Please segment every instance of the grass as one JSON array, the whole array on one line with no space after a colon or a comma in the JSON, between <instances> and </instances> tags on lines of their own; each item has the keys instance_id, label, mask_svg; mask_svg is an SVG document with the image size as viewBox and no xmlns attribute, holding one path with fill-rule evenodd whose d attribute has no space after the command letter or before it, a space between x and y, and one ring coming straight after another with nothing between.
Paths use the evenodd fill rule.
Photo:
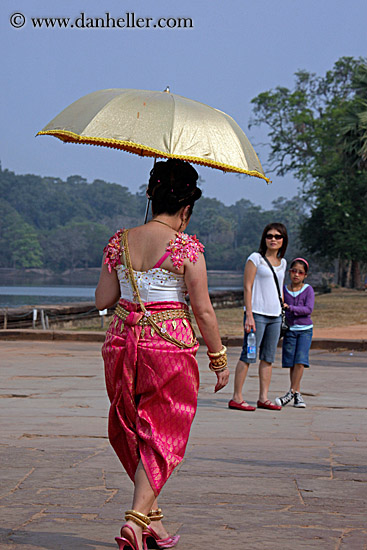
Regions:
<instances>
[{"instance_id":1,"label":"grass","mask_svg":"<svg viewBox=\"0 0 367 550\"><path fill-rule=\"evenodd\" d=\"M367 325L367 292L347 289L334 288L330 294L317 295L315 301L315 306L312 318L315 327L320 328L328 328L361 324ZM224 336L228 336L243 337L243 309L239 307L237 308L215 310L219 324L220 334ZM101 327L101 318L87 320L69 324L63 328L67 330L81 330L106 331L111 317L104 318L104 328ZM194 323L195 331L199 334L196 324Z\"/></svg>"},{"instance_id":2,"label":"grass","mask_svg":"<svg viewBox=\"0 0 367 550\"><path fill-rule=\"evenodd\" d=\"M315 327L320 328L329 328L343 326L362 324L367 324L367 292L347 289L334 288L330 294L317 295L315 299L315 307L312 315L312 319ZM241 337L243 334L243 308L234 308L232 309L221 309L216 311L217 318L221 335Z\"/></svg>"}]
</instances>

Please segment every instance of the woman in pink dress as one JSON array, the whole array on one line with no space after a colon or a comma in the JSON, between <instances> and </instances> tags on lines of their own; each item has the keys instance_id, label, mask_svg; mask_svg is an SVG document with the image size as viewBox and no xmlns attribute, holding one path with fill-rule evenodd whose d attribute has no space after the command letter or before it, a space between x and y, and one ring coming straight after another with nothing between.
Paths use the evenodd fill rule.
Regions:
<instances>
[{"instance_id":1,"label":"woman in pink dress","mask_svg":"<svg viewBox=\"0 0 367 550\"><path fill-rule=\"evenodd\" d=\"M215 392L227 385L229 374L225 347L221 343L216 317L209 298L203 246L196 238L185 233L196 200L200 198L201 192L196 183L199 175L191 165L183 161L171 159L165 162L157 162L151 172L147 193L152 203L153 218L147 224L116 233L105 248L104 260L96 293L96 307L101 310L118 303L102 349L104 360L107 392L111 403L108 428L110 442L134 484L132 509L127 511L120 535L116 539L120 550L144 550L149 547L170 548L177 544L179 536L169 536L161 521L163 516L157 501L159 493L175 467L182 461L196 410L199 380L196 356L198 344L190 322L190 314L184 298L188 291L193 312L207 347L211 368L217 376Z\"/></svg>"}]
</instances>

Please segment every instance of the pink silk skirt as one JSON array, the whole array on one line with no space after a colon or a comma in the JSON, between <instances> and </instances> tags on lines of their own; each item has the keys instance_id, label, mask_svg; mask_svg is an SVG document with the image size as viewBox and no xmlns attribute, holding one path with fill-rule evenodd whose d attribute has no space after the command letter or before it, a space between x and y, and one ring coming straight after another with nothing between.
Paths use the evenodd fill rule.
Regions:
<instances>
[{"instance_id":1,"label":"pink silk skirt","mask_svg":"<svg viewBox=\"0 0 367 550\"><path fill-rule=\"evenodd\" d=\"M129 476L133 482L138 464L141 460L155 495L157 496L174 469L183 459L192 423L196 412L199 381L198 366L195 357L199 345L186 349L181 349L160 337L156 332L152 333L149 325L142 331L143 327L137 324L142 315L140 305L121 299L119 304L130 313L124 323L116 315L107 332L102 351L105 367L106 387L111 404L109 414L108 433L111 444ZM168 333L180 340L190 344L193 335L190 325L186 327L182 319L176 319L176 329L173 328L172 319L165 322ZM149 302L144 305L149 312L154 313L170 309L188 309L186 305L179 302Z\"/></svg>"}]
</instances>

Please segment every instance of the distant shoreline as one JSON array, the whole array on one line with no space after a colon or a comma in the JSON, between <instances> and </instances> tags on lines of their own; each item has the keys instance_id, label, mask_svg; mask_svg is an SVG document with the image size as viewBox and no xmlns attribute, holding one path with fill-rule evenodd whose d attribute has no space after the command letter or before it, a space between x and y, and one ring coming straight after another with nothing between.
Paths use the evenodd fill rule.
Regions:
<instances>
[{"instance_id":1,"label":"distant shoreline","mask_svg":"<svg viewBox=\"0 0 367 550\"><path fill-rule=\"evenodd\" d=\"M0 268L0 286L56 286L60 285L77 286L81 285L90 286L97 286L100 270L99 266L92 268L80 268L73 270L68 270L62 273L56 273L50 270L44 269L28 269ZM226 271L222 270L208 270L209 284L212 286L225 286L219 283L224 279L231 286L241 286L242 282L243 272L230 270Z\"/></svg>"}]
</instances>

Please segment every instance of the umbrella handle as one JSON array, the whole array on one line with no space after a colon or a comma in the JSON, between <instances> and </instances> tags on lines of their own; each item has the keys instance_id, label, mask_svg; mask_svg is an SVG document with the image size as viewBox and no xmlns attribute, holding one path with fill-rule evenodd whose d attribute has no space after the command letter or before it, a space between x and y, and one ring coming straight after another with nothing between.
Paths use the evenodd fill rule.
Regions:
<instances>
[{"instance_id":1,"label":"umbrella handle","mask_svg":"<svg viewBox=\"0 0 367 550\"><path fill-rule=\"evenodd\" d=\"M148 215L149 211L150 201L152 199L148 198L147 201L145 215L144 224L148 223L147 222Z\"/></svg>"},{"instance_id":2,"label":"umbrella handle","mask_svg":"<svg viewBox=\"0 0 367 550\"><path fill-rule=\"evenodd\" d=\"M146 207L146 209L144 223L145 225L147 222L148 215L149 213L149 208L151 199L152 198L148 197ZM153 167L155 166L156 162L156 157L154 157L154 162Z\"/></svg>"}]
</instances>

